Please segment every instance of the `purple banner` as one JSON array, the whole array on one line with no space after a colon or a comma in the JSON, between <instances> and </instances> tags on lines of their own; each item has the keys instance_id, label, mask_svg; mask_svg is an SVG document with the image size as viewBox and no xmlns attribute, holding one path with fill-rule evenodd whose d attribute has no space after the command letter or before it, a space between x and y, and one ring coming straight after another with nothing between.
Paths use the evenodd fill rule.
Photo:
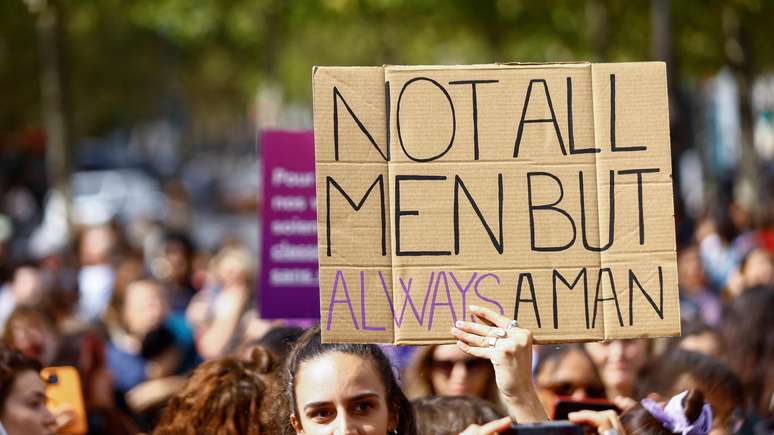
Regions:
<instances>
[{"instance_id":1,"label":"purple banner","mask_svg":"<svg viewBox=\"0 0 774 435\"><path fill-rule=\"evenodd\" d=\"M275 131L263 131L260 138L262 158L262 187L261 260L259 296L261 316L268 319L279 318L319 318L319 290L317 244L314 139L312 130L310 130L297 132Z\"/></svg>"}]
</instances>

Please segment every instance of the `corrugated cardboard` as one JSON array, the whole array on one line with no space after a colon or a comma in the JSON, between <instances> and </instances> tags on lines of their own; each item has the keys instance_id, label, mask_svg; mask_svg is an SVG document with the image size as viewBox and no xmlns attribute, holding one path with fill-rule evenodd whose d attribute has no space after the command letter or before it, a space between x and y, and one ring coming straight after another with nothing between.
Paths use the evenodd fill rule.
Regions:
<instances>
[{"instance_id":1,"label":"corrugated cardboard","mask_svg":"<svg viewBox=\"0 0 774 435\"><path fill-rule=\"evenodd\" d=\"M676 335L680 332L665 65L657 62L601 64L583 63L450 66L316 67L313 74L322 331L325 342L441 343L454 341L449 331L455 320L471 319L469 304L491 307L530 329L539 343Z\"/></svg>"}]
</instances>

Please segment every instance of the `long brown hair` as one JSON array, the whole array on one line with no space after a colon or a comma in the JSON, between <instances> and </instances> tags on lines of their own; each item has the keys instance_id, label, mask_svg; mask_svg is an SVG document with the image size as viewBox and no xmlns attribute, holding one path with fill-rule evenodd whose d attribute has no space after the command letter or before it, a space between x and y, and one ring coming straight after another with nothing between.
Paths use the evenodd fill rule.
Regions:
<instances>
[{"instance_id":1,"label":"long brown hair","mask_svg":"<svg viewBox=\"0 0 774 435\"><path fill-rule=\"evenodd\" d=\"M418 347L412 357L411 361L405 371L404 389L408 397L412 400L424 397L438 395L432 384L431 377L431 368L433 359L433 355L437 345L430 345L426 346ZM502 405L499 396L499 391L495 379L494 370L491 365L487 365L486 369L490 374L488 377L488 384L483 398L494 405L501 411Z\"/></svg>"},{"instance_id":2,"label":"long brown hair","mask_svg":"<svg viewBox=\"0 0 774 435\"><path fill-rule=\"evenodd\" d=\"M254 348L247 360L236 356L229 356L205 362L194 370L180 393L170 400L153 435L193 435L201 433L208 433L226 435L254 435L279 433L280 429L276 427L278 418L277 413L286 407L277 400L281 395L280 383L275 376L275 365L269 352L261 348Z\"/></svg>"}]
</instances>

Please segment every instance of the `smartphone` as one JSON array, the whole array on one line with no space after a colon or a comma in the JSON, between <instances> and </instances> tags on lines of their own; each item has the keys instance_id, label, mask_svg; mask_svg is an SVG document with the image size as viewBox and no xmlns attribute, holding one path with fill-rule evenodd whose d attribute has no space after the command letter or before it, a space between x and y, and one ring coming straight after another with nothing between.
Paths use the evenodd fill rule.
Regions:
<instances>
[{"instance_id":1,"label":"smartphone","mask_svg":"<svg viewBox=\"0 0 774 435\"><path fill-rule=\"evenodd\" d=\"M555 420L567 420L569 412L574 412L582 410L602 411L607 410L613 410L620 414L620 409L613 403L603 399L587 399L578 401L560 398L555 404L553 418Z\"/></svg>"},{"instance_id":2,"label":"smartphone","mask_svg":"<svg viewBox=\"0 0 774 435\"><path fill-rule=\"evenodd\" d=\"M546 422L523 424L514 424L506 431L500 434L517 435L584 435L587 427L575 424L569 421L544 421Z\"/></svg>"},{"instance_id":3,"label":"smartphone","mask_svg":"<svg viewBox=\"0 0 774 435\"><path fill-rule=\"evenodd\" d=\"M78 435L86 434L88 430L86 413L79 374L76 368L71 366L61 366L59 367L46 367L41 370L41 375L45 383L45 391L47 399L47 407L55 416L64 411L70 413L72 417L68 424L61 428L57 434Z\"/></svg>"}]
</instances>

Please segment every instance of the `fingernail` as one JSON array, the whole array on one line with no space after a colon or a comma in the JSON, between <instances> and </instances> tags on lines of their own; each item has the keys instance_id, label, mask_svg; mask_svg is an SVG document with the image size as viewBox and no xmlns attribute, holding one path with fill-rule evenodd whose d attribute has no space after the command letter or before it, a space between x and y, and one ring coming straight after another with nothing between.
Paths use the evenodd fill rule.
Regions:
<instances>
[{"instance_id":1,"label":"fingernail","mask_svg":"<svg viewBox=\"0 0 774 435\"><path fill-rule=\"evenodd\" d=\"M476 305L470 305L469 308L474 311L478 311L480 308Z\"/></svg>"},{"instance_id":2,"label":"fingernail","mask_svg":"<svg viewBox=\"0 0 774 435\"><path fill-rule=\"evenodd\" d=\"M464 322L459 320L455 322L455 326L459 328L461 328L464 324Z\"/></svg>"}]
</instances>

